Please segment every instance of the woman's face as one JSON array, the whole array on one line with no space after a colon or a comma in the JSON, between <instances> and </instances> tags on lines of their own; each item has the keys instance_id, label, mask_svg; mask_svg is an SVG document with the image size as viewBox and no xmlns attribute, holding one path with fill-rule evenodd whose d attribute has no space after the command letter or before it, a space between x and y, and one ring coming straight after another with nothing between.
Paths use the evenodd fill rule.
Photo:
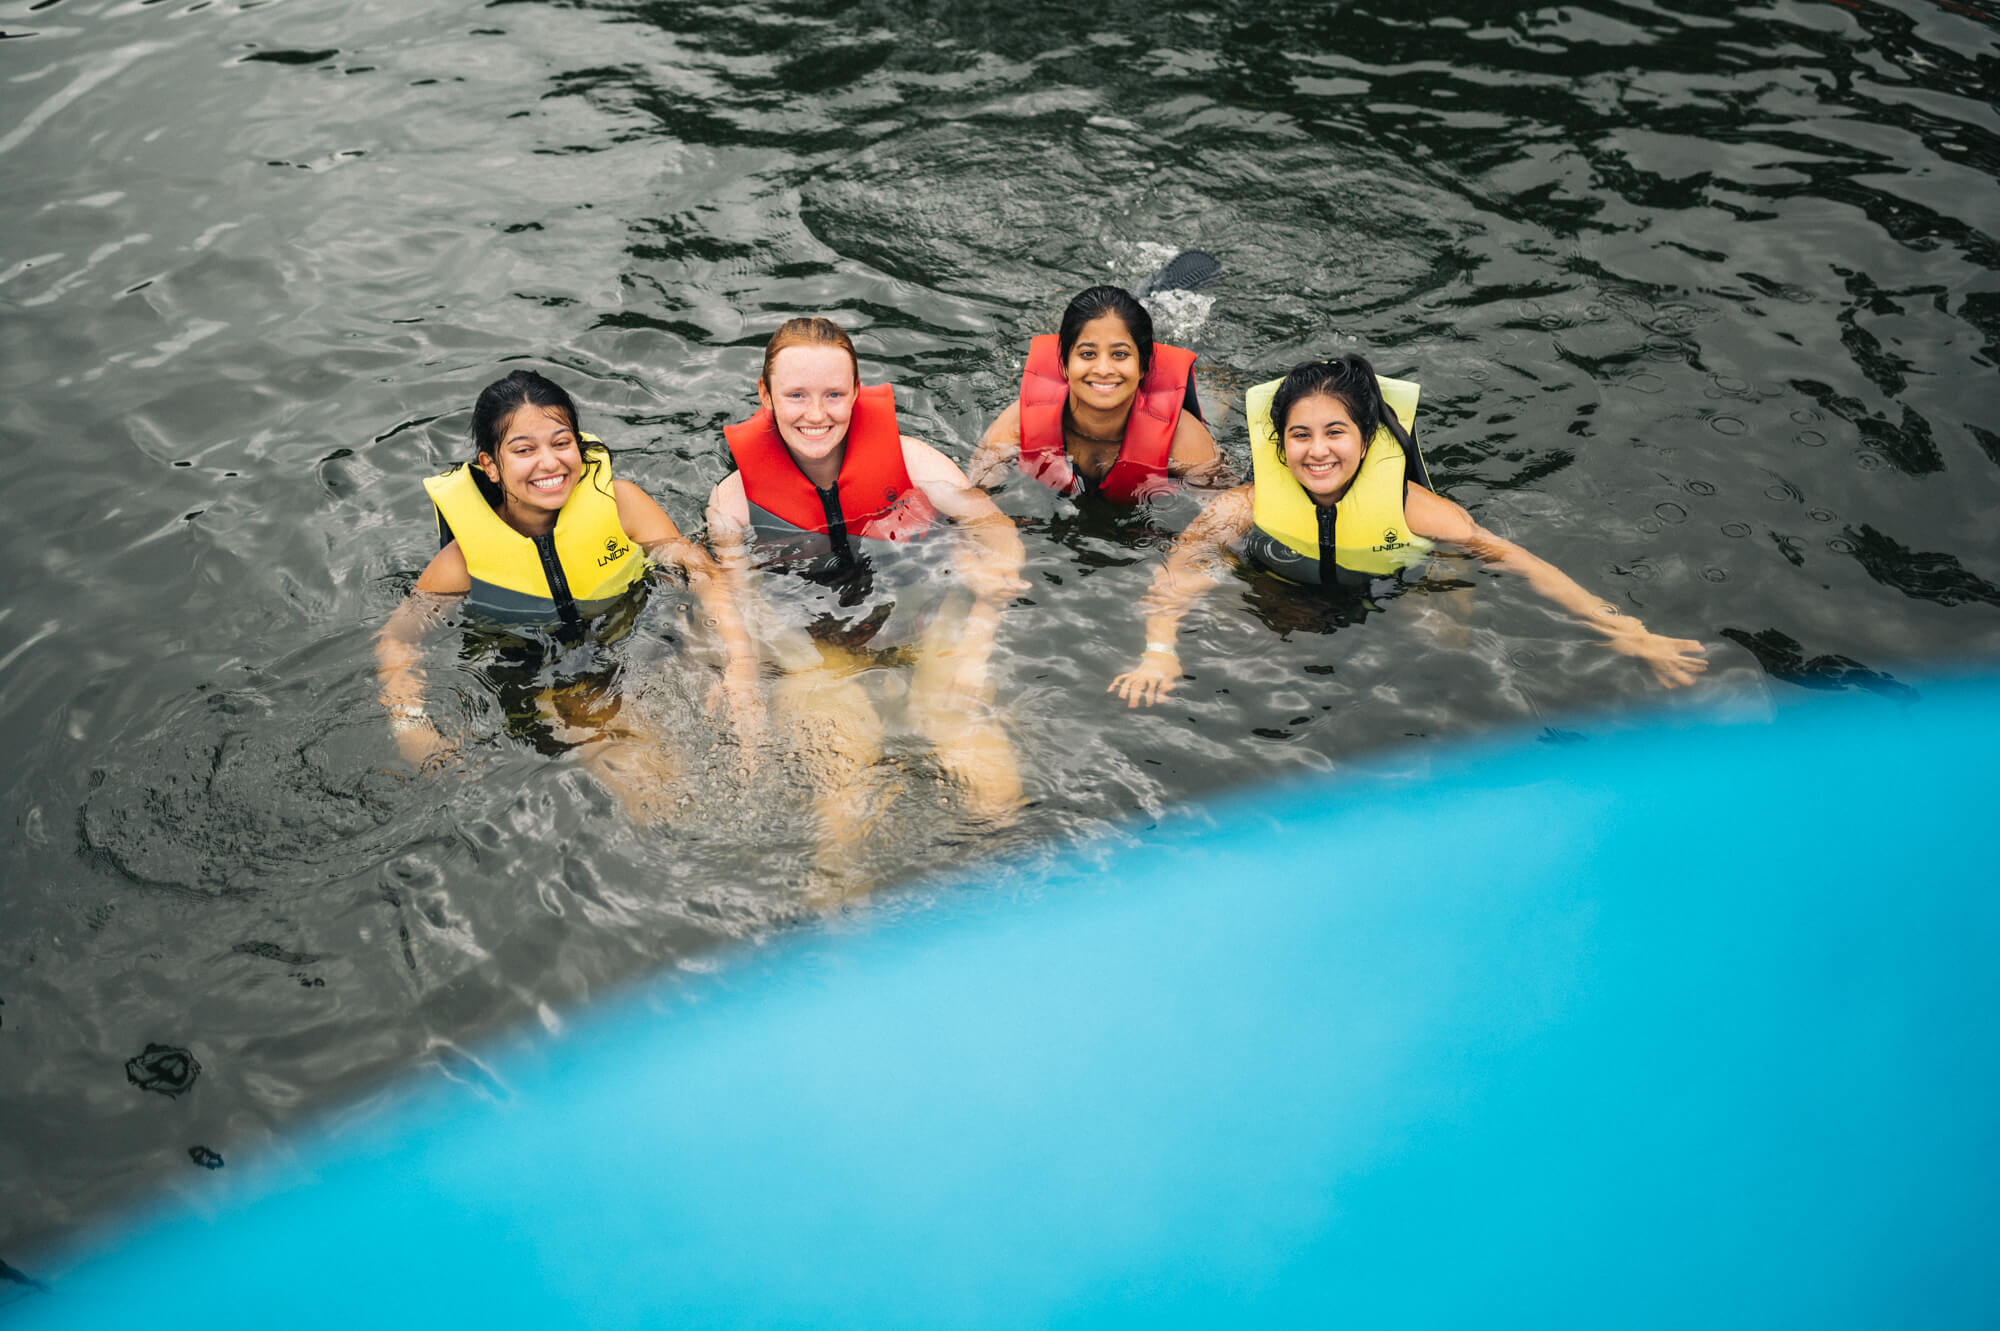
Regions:
<instances>
[{"instance_id":1,"label":"woman's face","mask_svg":"<svg viewBox=\"0 0 2000 1331\"><path fill-rule=\"evenodd\" d=\"M780 437L794 455L809 461L830 457L844 441L854 404L856 387L852 361L844 348L827 345L798 345L780 349L772 363L768 380L759 382L760 403L771 410Z\"/></svg>"},{"instance_id":2,"label":"woman's face","mask_svg":"<svg viewBox=\"0 0 2000 1331\"><path fill-rule=\"evenodd\" d=\"M582 471L581 445L567 415L560 410L525 403L515 411L500 430L497 452L480 454L479 462L489 479L499 484L506 502L529 510L551 512L560 510L574 489Z\"/></svg>"},{"instance_id":3,"label":"woman's face","mask_svg":"<svg viewBox=\"0 0 2000 1331\"><path fill-rule=\"evenodd\" d=\"M1293 402L1281 437L1287 469L1316 501L1324 504L1337 501L1356 476L1367 447L1345 404L1335 397L1317 394Z\"/></svg>"},{"instance_id":4,"label":"woman's face","mask_svg":"<svg viewBox=\"0 0 2000 1331\"><path fill-rule=\"evenodd\" d=\"M1084 324L1063 365L1072 403L1113 410L1131 405L1143 377L1137 347L1124 321L1115 314L1104 314Z\"/></svg>"}]
</instances>

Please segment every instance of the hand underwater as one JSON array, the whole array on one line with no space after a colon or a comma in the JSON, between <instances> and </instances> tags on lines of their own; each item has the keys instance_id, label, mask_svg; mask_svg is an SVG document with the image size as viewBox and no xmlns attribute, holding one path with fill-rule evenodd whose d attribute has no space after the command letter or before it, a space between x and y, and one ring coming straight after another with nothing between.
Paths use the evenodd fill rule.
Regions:
<instances>
[{"instance_id":1,"label":"hand underwater","mask_svg":"<svg viewBox=\"0 0 2000 1331\"><path fill-rule=\"evenodd\" d=\"M965 585L978 600L990 602L1005 602L1030 590L1030 584L1020 576L1017 568L999 567L982 559L969 559L961 562L960 575Z\"/></svg>"},{"instance_id":2,"label":"hand underwater","mask_svg":"<svg viewBox=\"0 0 2000 1331\"><path fill-rule=\"evenodd\" d=\"M1644 662L1663 687L1673 688L1691 685L1706 668L1705 647L1699 641L1671 638L1650 632L1634 622L1628 631L1611 634L1608 645L1614 650Z\"/></svg>"},{"instance_id":3,"label":"hand underwater","mask_svg":"<svg viewBox=\"0 0 2000 1331\"><path fill-rule=\"evenodd\" d=\"M726 703L741 750L743 774L748 778L757 772L766 731L766 716L757 667L752 662L730 662L708 694L707 704L711 714Z\"/></svg>"},{"instance_id":4,"label":"hand underwater","mask_svg":"<svg viewBox=\"0 0 2000 1331\"><path fill-rule=\"evenodd\" d=\"M420 771L435 771L446 763L455 751L456 745L446 740L426 718L398 716L392 720L392 730L400 758Z\"/></svg>"},{"instance_id":5,"label":"hand underwater","mask_svg":"<svg viewBox=\"0 0 2000 1331\"><path fill-rule=\"evenodd\" d=\"M1144 704L1150 706L1156 704L1177 687L1182 678L1181 664L1176 653L1170 649L1164 651L1149 649L1133 669L1117 676L1107 687L1107 692L1115 692L1127 703L1128 709Z\"/></svg>"}]
</instances>

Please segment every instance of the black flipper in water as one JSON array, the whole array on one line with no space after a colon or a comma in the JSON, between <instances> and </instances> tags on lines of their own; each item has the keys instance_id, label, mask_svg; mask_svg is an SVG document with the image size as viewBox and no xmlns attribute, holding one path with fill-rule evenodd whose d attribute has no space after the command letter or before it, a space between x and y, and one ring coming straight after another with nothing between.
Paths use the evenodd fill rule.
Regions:
<instances>
[{"instance_id":1,"label":"black flipper in water","mask_svg":"<svg viewBox=\"0 0 2000 1331\"><path fill-rule=\"evenodd\" d=\"M1187 250L1178 254L1156 273L1138 283L1132 290L1134 296L1141 298L1164 291L1175 290L1194 290L1219 274L1222 266L1218 259L1202 250Z\"/></svg>"}]
</instances>

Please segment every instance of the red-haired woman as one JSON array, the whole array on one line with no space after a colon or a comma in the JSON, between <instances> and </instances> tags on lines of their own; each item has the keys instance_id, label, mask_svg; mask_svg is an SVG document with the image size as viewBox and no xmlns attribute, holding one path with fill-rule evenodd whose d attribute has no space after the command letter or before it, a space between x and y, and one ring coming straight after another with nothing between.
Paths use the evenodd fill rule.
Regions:
<instances>
[{"instance_id":1,"label":"red-haired woman","mask_svg":"<svg viewBox=\"0 0 2000 1331\"><path fill-rule=\"evenodd\" d=\"M972 816L996 824L1012 817L1021 800L1020 780L1006 734L985 710L987 666L1002 604L1028 587L1019 575L1025 553L1013 525L949 458L921 440L901 434L889 385L862 386L853 343L838 325L825 318L797 318L784 323L768 342L758 383L759 412L725 431L736 469L715 486L708 504L709 536L726 573L746 588L756 571L762 595L743 598L762 622L761 642L783 669L774 699L813 761L824 829L822 901L865 886L863 834L873 802L865 776L881 754L882 721L857 676L871 666L911 664L910 719L932 744L939 763L963 790ZM923 540L949 522L964 538L943 551L968 596L939 595L939 559L922 557Z\"/></svg>"}]
</instances>

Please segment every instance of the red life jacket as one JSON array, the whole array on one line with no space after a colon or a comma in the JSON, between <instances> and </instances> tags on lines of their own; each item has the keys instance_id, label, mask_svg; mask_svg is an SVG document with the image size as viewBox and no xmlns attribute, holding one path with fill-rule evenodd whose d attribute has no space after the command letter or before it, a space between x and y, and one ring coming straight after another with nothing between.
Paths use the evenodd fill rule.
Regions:
<instances>
[{"instance_id":1,"label":"red life jacket","mask_svg":"<svg viewBox=\"0 0 2000 1331\"><path fill-rule=\"evenodd\" d=\"M1171 489L1168 462L1196 354L1188 349L1154 343L1150 365L1132 405L1117 459L1096 488L1105 498L1128 505ZM1064 495L1075 495L1085 487L1066 454L1062 425L1069 389L1062 372L1057 336L1046 334L1033 337L1019 396L1020 464L1023 472Z\"/></svg>"},{"instance_id":2,"label":"red life jacket","mask_svg":"<svg viewBox=\"0 0 2000 1331\"><path fill-rule=\"evenodd\" d=\"M922 535L936 519L936 509L910 479L905 464L891 385L858 387L844 443L844 451L835 487L837 510L846 537L904 542ZM831 515L818 490L798 466L778 434L769 409L761 409L746 421L725 427L725 436L742 478L754 529L759 509L790 528L832 535Z\"/></svg>"}]
</instances>

